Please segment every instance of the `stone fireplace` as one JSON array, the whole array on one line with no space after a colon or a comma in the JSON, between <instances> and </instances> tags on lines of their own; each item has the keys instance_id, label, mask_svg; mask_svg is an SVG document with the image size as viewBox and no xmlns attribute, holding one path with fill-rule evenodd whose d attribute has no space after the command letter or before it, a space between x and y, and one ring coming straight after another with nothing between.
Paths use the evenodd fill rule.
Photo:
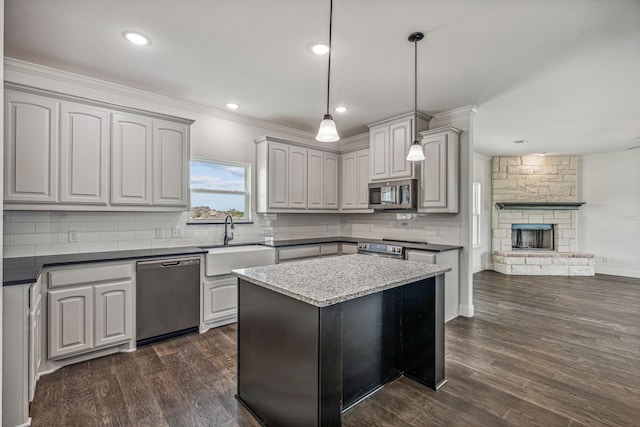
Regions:
<instances>
[{"instance_id":1,"label":"stone fireplace","mask_svg":"<svg viewBox=\"0 0 640 427\"><path fill-rule=\"evenodd\" d=\"M493 265L495 270L504 274L557 275L593 275L594 255L577 253L577 220L578 208L583 204L577 201L577 156L525 156L523 157L493 157L492 162L492 184L494 205L492 223Z\"/></svg>"}]
</instances>

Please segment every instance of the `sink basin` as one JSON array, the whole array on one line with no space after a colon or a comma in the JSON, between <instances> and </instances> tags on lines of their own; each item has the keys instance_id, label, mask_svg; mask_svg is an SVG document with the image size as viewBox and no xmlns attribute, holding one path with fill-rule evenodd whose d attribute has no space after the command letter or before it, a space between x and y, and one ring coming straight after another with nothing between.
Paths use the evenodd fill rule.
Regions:
<instances>
[{"instance_id":1,"label":"sink basin","mask_svg":"<svg viewBox=\"0 0 640 427\"><path fill-rule=\"evenodd\" d=\"M256 245L249 246L232 246L213 248L208 250L205 263L206 271L206 276L212 276L230 274L231 270L236 269L275 264L275 248Z\"/></svg>"}]
</instances>

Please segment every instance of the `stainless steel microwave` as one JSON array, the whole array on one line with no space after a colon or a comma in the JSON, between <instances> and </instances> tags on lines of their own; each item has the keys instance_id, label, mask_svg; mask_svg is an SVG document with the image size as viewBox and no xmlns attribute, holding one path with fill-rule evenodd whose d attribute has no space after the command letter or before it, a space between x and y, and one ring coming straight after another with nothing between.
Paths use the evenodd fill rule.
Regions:
<instances>
[{"instance_id":1,"label":"stainless steel microwave","mask_svg":"<svg viewBox=\"0 0 640 427\"><path fill-rule=\"evenodd\" d=\"M381 210L402 210L415 209L417 206L417 179L404 179L406 180L385 181L375 182L368 185L369 194L368 205L370 209Z\"/></svg>"}]
</instances>

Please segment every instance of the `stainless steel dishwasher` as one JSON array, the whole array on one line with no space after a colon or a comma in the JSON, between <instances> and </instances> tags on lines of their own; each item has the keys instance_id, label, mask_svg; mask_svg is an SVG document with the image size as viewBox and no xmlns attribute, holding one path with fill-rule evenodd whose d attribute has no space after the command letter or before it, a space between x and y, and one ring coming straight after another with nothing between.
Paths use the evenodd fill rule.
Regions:
<instances>
[{"instance_id":1,"label":"stainless steel dishwasher","mask_svg":"<svg viewBox=\"0 0 640 427\"><path fill-rule=\"evenodd\" d=\"M200 269L200 258L176 258L139 262L137 264L136 299L136 342L140 345L196 331L199 323Z\"/></svg>"}]
</instances>

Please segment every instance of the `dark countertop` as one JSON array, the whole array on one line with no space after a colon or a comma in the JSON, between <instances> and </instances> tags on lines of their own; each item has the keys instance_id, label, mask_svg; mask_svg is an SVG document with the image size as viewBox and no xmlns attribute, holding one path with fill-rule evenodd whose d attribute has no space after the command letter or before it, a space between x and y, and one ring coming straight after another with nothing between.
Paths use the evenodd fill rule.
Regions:
<instances>
[{"instance_id":1,"label":"dark countertop","mask_svg":"<svg viewBox=\"0 0 640 427\"><path fill-rule=\"evenodd\" d=\"M11 258L5 258L3 261L3 286L15 285L35 282L40 272L44 267L101 262L119 261L161 257L199 255L207 252L207 249L196 247L176 247L168 248L117 251L82 253Z\"/></svg>"},{"instance_id":2,"label":"dark countertop","mask_svg":"<svg viewBox=\"0 0 640 427\"><path fill-rule=\"evenodd\" d=\"M116 251L66 254L10 258L3 259L3 286L17 285L35 282L43 267L89 263L118 261L204 254L211 248L220 247L224 245L210 245L201 247L181 247ZM404 242L335 236L331 237L283 240L276 240L268 242L248 242L238 243L231 246L263 245L277 248L281 247L340 242L341 243L356 243L360 242L396 244L401 245L408 249L414 249L437 252L460 249L461 246L444 245L413 242L414 243Z\"/></svg>"},{"instance_id":3,"label":"dark countertop","mask_svg":"<svg viewBox=\"0 0 640 427\"><path fill-rule=\"evenodd\" d=\"M413 249L438 252L461 249L462 246L447 245L416 242L399 241L384 239L380 240L364 238L356 238L335 236L335 237L301 239L283 240L278 240L271 242L261 243L261 244L278 248L278 247L295 246L310 244L317 244L338 242L353 243L363 242L385 244L394 244L402 246L408 249Z\"/></svg>"}]
</instances>

